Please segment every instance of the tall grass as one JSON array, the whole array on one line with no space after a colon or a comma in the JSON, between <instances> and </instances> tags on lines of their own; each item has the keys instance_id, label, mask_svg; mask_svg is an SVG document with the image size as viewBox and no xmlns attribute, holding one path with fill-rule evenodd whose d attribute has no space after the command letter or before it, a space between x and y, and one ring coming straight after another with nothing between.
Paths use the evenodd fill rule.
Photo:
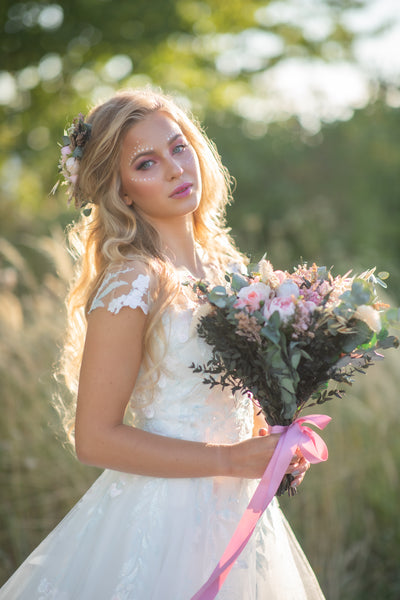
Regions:
<instances>
[{"instance_id":1,"label":"tall grass","mask_svg":"<svg viewBox=\"0 0 400 600\"><path fill-rule=\"evenodd\" d=\"M98 471L79 465L70 450L63 446L59 422L51 404L54 387L52 375L64 324L63 300L71 273L71 263L65 251L61 232L55 231L53 236L34 240L27 240L17 249L0 238L0 392L2 413L0 423L0 584L4 581L18 565L65 514L92 482ZM281 503L320 581L328 600L394 600L400 597L400 532L398 507L400 454L399 418L400 356L395 350L387 352L387 359L371 369L367 376L361 376L345 398L320 407L334 418L322 435L329 446L330 457L327 463L312 467L296 498L282 499Z\"/></svg>"},{"instance_id":2,"label":"tall grass","mask_svg":"<svg viewBox=\"0 0 400 600\"><path fill-rule=\"evenodd\" d=\"M63 245L62 234L57 230L52 237L44 237L34 242L27 237L18 250L0 238L0 398L1 402L0 443L0 582L4 581L48 532L52 529L94 479L94 470L85 468L76 461L70 450L65 447L58 418L52 406L52 397L55 391L55 384L52 375L64 326L63 298L66 292L66 283L71 275L71 263Z\"/></svg>"},{"instance_id":3,"label":"tall grass","mask_svg":"<svg viewBox=\"0 0 400 600\"><path fill-rule=\"evenodd\" d=\"M359 375L354 385L343 398L317 408L333 417L332 421L322 434L329 448L329 460L311 468L299 493L294 499L285 499L281 503L320 581L329 600L397 600L400 596L400 528L399 524L400 462L399 412L400 358L395 350L387 351L385 360L371 368L367 375Z\"/></svg>"}]
</instances>

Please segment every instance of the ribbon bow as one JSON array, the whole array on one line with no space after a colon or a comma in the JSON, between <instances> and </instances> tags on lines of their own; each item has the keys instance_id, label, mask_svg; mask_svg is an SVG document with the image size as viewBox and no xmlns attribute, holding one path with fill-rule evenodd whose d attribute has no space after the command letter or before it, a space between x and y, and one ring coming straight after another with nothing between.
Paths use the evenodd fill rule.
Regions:
<instances>
[{"instance_id":1,"label":"ribbon bow","mask_svg":"<svg viewBox=\"0 0 400 600\"><path fill-rule=\"evenodd\" d=\"M314 464L319 462L326 461L328 457L328 449L321 437L303 423L310 423L323 430L332 418L325 415L317 414L298 418L290 426L273 426L268 430L272 433L282 433L273 455L259 484L224 553L209 579L190 600L213 600L223 584L234 563L247 544L261 515L270 503L275 494L296 450L300 450L305 459Z\"/></svg>"}]
</instances>

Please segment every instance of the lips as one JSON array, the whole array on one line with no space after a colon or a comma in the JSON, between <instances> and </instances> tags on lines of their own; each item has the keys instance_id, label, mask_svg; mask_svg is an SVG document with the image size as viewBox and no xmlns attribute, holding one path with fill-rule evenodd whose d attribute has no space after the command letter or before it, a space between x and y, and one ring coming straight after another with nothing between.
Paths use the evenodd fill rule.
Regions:
<instances>
[{"instance_id":1,"label":"lips","mask_svg":"<svg viewBox=\"0 0 400 600\"><path fill-rule=\"evenodd\" d=\"M192 189L193 185L192 183L184 183L176 187L170 195L170 197L179 198L184 197L190 194Z\"/></svg>"}]
</instances>

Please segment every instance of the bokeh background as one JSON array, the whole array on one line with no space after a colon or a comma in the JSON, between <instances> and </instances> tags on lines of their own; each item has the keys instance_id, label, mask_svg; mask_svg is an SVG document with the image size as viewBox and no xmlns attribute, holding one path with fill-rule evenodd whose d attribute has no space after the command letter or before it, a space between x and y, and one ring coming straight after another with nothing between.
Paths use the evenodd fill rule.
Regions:
<instances>
[{"instance_id":1,"label":"bokeh background","mask_svg":"<svg viewBox=\"0 0 400 600\"><path fill-rule=\"evenodd\" d=\"M52 374L62 340L65 317L63 302L73 263L65 248L64 229L77 216L59 189L55 196L49 194L57 177L58 149L65 123L120 87L161 86L199 117L222 154L224 162L237 181L234 204L228 210L228 220L239 246L256 260L266 251L276 268L291 268L302 259L333 267L335 273L372 267L390 272L388 299L395 306L400 301L400 143L400 14L398 0L118 0L71 0L24 2L3 1L0 10L0 407L0 584L75 503L99 472L79 464L64 443L58 418L51 401L57 387ZM391 350L385 360L356 382L346 397L323 407L334 419L324 435L330 450L329 462L313 467L296 499L282 499L282 505L317 574L328 600L394 600L400 597L399 469L400 465L399 406L400 365L398 352Z\"/></svg>"}]
</instances>

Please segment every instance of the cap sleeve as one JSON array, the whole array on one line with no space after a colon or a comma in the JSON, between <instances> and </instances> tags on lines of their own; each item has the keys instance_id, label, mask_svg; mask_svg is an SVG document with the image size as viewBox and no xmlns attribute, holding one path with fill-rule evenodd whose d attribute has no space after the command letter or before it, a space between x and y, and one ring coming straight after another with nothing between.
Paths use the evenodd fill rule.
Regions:
<instances>
[{"instance_id":1,"label":"cap sleeve","mask_svg":"<svg viewBox=\"0 0 400 600\"><path fill-rule=\"evenodd\" d=\"M123 307L128 307L132 309L140 308L147 316L149 309L149 294L150 276L143 272L143 267L132 265L121 269L108 272L98 289L90 307L89 313L98 308L105 308L110 312L117 315Z\"/></svg>"}]
</instances>

